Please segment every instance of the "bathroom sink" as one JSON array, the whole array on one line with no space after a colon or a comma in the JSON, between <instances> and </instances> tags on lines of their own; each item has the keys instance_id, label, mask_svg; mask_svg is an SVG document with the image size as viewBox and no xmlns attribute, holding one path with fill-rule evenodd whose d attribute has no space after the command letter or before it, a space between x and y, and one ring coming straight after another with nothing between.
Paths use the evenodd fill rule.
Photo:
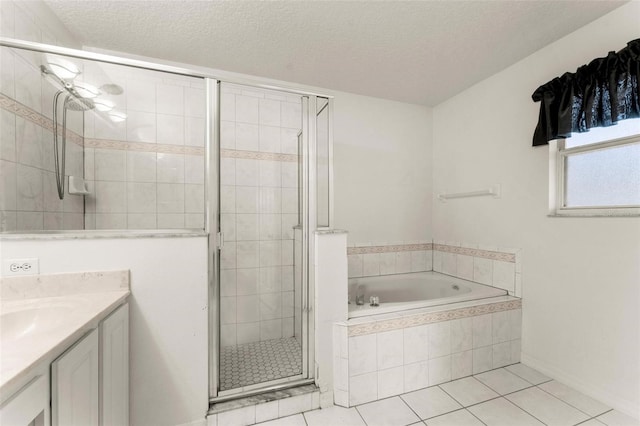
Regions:
<instances>
[{"instance_id":1,"label":"bathroom sink","mask_svg":"<svg viewBox=\"0 0 640 426\"><path fill-rule=\"evenodd\" d=\"M0 341L5 342L11 341L29 336L29 335L45 333L55 329L69 319L64 318L72 311L73 306L67 305L53 305L55 306L30 307L0 313Z\"/></svg>"}]
</instances>

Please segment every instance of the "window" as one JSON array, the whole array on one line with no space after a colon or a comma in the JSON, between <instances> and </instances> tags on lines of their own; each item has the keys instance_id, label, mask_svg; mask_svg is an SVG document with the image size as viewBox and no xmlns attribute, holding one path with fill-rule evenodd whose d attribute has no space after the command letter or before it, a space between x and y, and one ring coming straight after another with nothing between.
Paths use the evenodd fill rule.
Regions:
<instances>
[{"instance_id":1,"label":"window","mask_svg":"<svg viewBox=\"0 0 640 426\"><path fill-rule=\"evenodd\" d=\"M570 138L557 140L550 145L551 152L550 159L550 214L561 216L640 216L640 119L629 119L618 122L615 126L591 129L589 132L572 134Z\"/></svg>"}]
</instances>

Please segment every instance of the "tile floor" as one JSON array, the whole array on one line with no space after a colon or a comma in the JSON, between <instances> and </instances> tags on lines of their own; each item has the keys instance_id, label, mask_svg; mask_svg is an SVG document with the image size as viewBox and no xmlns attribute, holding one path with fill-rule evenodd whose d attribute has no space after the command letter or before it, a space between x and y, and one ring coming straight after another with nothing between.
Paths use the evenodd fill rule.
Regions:
<instances>
[{"instance_id":1,"label":"tile floor","mask_svg":"<svg viewBox=\"0 0 640 426\"><path fill-rule=\"evenodd\" d=\"M227 390L301 374L302 370L302 358L301 349L295 337L276 339L222 348L220 362L220 390Z\"/></svg>"},{"instance_id":2,"label":"tile floor","mask_svg":"<svg viewBox=\"0 0 640 426\"><path fill-rule=\"evenodd\" d=\"M348 409L336 406L272 420L260 425L267 426L403 426L407 425L432 426L538 426L542 425L565 426L575 425L590 426L640 426L637 421L550 378L522 364L513 365L390 398L361 405Z\"/></svg>"}]
</instances>

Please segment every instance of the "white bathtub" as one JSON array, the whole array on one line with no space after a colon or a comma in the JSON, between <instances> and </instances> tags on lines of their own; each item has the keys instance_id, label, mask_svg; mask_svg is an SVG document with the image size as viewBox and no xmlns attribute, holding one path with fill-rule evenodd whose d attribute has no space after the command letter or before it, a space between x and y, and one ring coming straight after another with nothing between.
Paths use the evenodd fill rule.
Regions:
<instances>
[{"instance_id":1,"label":"white bathtub","mask_svg":"<svg viewBox=\"0 0 640 426\"><path fill-rule=\"evenodd\" d=\"M403 274L356 278L349 279L349 318L414 309L506 295L507 291L435 272L420 272ZM380 304L376 307L369 306L369 296L378 296ZM364 294L364 305L356 305L356 293L359 295Z\"/></svg>"}]
</instances>

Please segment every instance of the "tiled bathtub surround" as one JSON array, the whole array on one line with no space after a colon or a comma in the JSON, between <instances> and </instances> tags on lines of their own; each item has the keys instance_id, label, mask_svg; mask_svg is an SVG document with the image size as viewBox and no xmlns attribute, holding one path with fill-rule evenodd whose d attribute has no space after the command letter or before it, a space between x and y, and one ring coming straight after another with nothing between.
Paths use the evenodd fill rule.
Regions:
<instances>
[{"instance_id":1,"label":"tiled bathtub surround","mask_svg":"<svg viewBox=\"0 0 640 426\"><path fill-rule=\"evenodd\" d=\"M297 134L302 125L301 98L283 93L223 83L221 87L221 149L220 168L221 190L220 198L221 226L226 241L221 253L221 315L220 336L223 347L273 339L287 338L299 335L294 326L294 311L300 306L295 301L296 289L294 285L294 228L298 223L298 155Z\"/></svg>"},{"instance_id":2,"label":"tiled bathtub surround","mask_svg":"<svg viewBox=\"0 0 640 426\"><path fill-rule=\"evenodd\" d=\"M455 243L438 242L399 243L395 244L360 244L348 247L349 278L427 271L431 270L471 281L504 289L511 295L521 296L522 274L522 251L517 249Z\"/></svg>"},{"instance_id":3,"label":"tiled bathtub surround","mask_svg":"<svg viewBox=\"0 0 640 426\"><path fill-rule=\"evenodd\" d=\"M521 299L506 296L488 301L466 303L426 309L411 315L404 313L374 316L334 324L334 396L336 405L351 406L388 397L461 378L518 362L520 358L521 316Z\"/></svg>"},{"instance_id":4,"label":"tiled bathtub surround","mask_svg":"<svg viewBox=\"0 0 640 426\"><path fill-rule=\"evenodd\" d=\"M522 273L522 253L520 249L499 248L484 246L475 246L455 243L433 242L433 270L449 275L483 284L489 285L507 290L512 295L521 296Z\"/></svg>"},{"instance_id":5,"label":"tiled bathtub surround","mask_svg":"<svg viewBox=\"0 0 640 426\"><path fill-rule=\"evenodd\" d=\"M347 248L349 274L349 278L416 272L428 271L432 270L432 246L431 242L418 242L416 243L384 244L370 245L372 244L351 246Z\"/></svg>"}]
</instances>

